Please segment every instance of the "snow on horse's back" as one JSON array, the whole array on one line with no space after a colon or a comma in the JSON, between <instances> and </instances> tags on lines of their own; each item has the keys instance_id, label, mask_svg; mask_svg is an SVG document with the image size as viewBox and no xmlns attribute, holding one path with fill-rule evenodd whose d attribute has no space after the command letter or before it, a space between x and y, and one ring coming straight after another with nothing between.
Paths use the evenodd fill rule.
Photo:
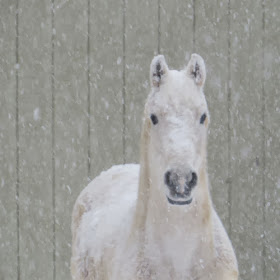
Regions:
<instances>
[{"instance_id":1,"label":"snow on horse's back","mask_svg":"<svg viewBox=\"0 0 280 280\"><path fill-rule=\"evenodd\" d=\"M151 90L145 105L141 141L140 165L128 165L116 166L105 172L91 182L79 196L74 206L72 220L72 248L71 271L74 280L90 279L107 280L149 280L153 279L168 280L191 280L195 279L236 280L238 276L237 262L231 243L221 222L213 207L209 191L207 168L207 132L210 121L209 112L203 90L206 77L204 61L199 55L193 54L185 68L180 71L170 70L163 56L156 56L151 63L150 72Z\"/></svg>"}]
</instances>

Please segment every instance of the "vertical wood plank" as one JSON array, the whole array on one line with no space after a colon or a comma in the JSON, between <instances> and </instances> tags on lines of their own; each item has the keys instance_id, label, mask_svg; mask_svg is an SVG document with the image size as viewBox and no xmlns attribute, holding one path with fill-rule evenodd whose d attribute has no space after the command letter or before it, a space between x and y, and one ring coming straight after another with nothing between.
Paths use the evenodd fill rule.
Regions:
<instances>
[{"instance_id":1,"label":"vertical wood plank","mask_svg":"<svg viewBox=\"0 0 280 280\"><path fill-rule=\"evenodd\" d=\"M100 0L91 2L90 13L90 93L91 129L90 133L91 139L91 169L90 173L92 178L97 175L103 170L107 169L114 164L118 164L123 163L123 105L122 101L123 79L123 9L122 0L113 0L105 1Z\"/></svg>"},{"instance_id":2,"label":"vertical wood plank","mask_svg":"<svg viewBox=\"0 0 280 280\"><path fill-rule=\"evenodd\" d=\"M189 59L192 52L193 46L193 1L191 0L186 1L176 0L160 0L160 51L165 57L170 69L177 69L179 70L184 67L186 63L185 58Z\"/></svg>"},{"instance_id":3,"label":"vertical wood plank","mask_svg":"<svg viewBox=\"0 0 280 280\"><path fill-rule=\"evenodd\" d=\"M279 126L280 122L280 76L279 72L280 66L280 20L279 16L280 12L280 8L279 1L275 0L264 0L265 8L265 19L264 26L265 32L264 61L264 100L265 104L264 111L264 123L263 132L264 136L265 160L264 164L265 172L264 182L265 192L265 220L264 229L266 241L265 252L265 279L270 280L278 279L280 274L280 232L279 228L280 222L280 143L280 130Z\"/></svg>"},{"instance_id":4,"label":"vertical wood plank","mask_svg":"<svg viewBox=\"0 0 280 280\"><path fill-rule=\"evenodd\" d=\"M0 92L0 167L0 219L1 223L0 230L0 279L8 279L13 280L17 279L17 227L16 194L16 144L16 75L16 0L12 1L1 1L0 18L0 85L1 83Z\"/></svg>"},{"instance_id":5,"label":"vertical wood plank","mask_svg":"<svg viewBox=\"0 0 280 280\"><path fill-rule=\"evenodd\" d=\"M232 81L231 110L232 130L231 134L232 150L231 156L232 158L232 187L231 216L232 239L234 246L237 250L237 254L241 279L256 279L263 280L263 273L262 269L263 265L262 256L263 213L262 168L262 130L262 54L262 4L260 0L258 1L231 1L231 73Z\"/></svg>"},{"instance_id":6,"label":"vertical wood plank","mask_svg":"<svg viewBox=\"0 0 280 280\"><path fill-rule=\"evenodd\" d=\"M126 1L126 24L125 28L126 48L125 58L126 56L125 75L126 84L125 87L125 109L126 113L125 120L125 158L126 162L139 162L140 134L142 123L142 119L144 108L144 102L149 92L150 85L149 78L149 69L152 58L156 55L158 47L158 1L134 0Z\"/></svg>"},{"instance_id":7,"label":"vertical wood plank","mask_svg":"<svg viewBox=\"0 0 280 280\"><path fill-rule=\"evenodd\" d=\"M19 109L19 195L20 209L19 213L20 227L20 279L52 279L52 221L51 155L51 93L51 85L50 81L51 65L51 24L50 1L43 1L29 0L19 2L19 95L18 99Z\"/></svg>"},{"instance_id":8,"label":"vertical wood plank","mask_svg":"<svg viewBox=\"0 0 280 280\"><path fill-rule=\"evenodd\" d=\"M207 72L207 78L204 90L208 104L211 122L209 130L208 154L209 177L211 185L211 192L216 209L226 228L229 229L229 199L228 195L229 191L229 181L228 179L231 175L228 170L228 163L229 159L228 154L229 149L228 136L229 133L228 128L228 80L229 76L228 65L228 0L210 2L198 1L195 2L195 20L196 24L195 33L195 43L196 41L195 51L202 56L205 60Z\"/></svg>"},{"instance_id":9,"label":"vertical wood plank","mask_svg":"<svg viewBox=\"0 0 280 280\"><path fill-rule=\"evenodd\" d=\"M183 67L185 54L190 54L193 47L193 28L195 27L195 51L205 58L208 74L205 90L211 117L208 151L209 170L213 199L219 213L231 235L237 254L242 279L278 279L280 258L279 241L280 208L279 145L279 85L279 5L277 0L263 0L265 8L265 22L262 26L262 1L231 1L230 28L230 39L228 43L227 0L213 2L168 0L152 1L119 0L100 1L73 1L55 0L54 13L55 18L53 32L51 28L50 1L19 1L19 54L20 62L16 65L15 22L16 0L1 2L0 17L0 166L0 251L0 279L17 279L16 176L16 70L19 74L19 154L20 242L21 279L53 279L52 240L52 184L51 71L51 31L55 39L54 69L55 75L55 164L56 180L55 184L56 228L56 279L70 279L69 266L71 240L70 225L73 203L87 182L88 168L92 177L96 176L100 171L123 161L139 161L139 139L144 102L149 90L149 67L151 59L159 50L165 55L170 68ZM262 53L263 27L265 41L263 62ZM231 67L228 73L228 49L229 45ZM195 25L193 25L193 7L195 12ZM263 231L265 239L265 249L263 250ZM89 46L87 32L90 25ZM228 208L229 195L233 199ZM88 153L91 159L88 166ZM90 63L88 76L88 57Z\"/></svg>"},{"instance_id":10,"label":"vertical wood plank","mask_svg":"<svg viewBox=\"0 0 280 280\"><path fill-rule=\"evenodd\" d=\"M55 229L56 239L56 279L70 279L71 235L71 230L70 228L73 205L77 197L81 190L86 185L88 172L88 109L87 100L88 96L87 63L87 55L88 1L55 1L54 10L54 68L55 128L55 193L56 225Z\"/></svg>"}]
</instances>

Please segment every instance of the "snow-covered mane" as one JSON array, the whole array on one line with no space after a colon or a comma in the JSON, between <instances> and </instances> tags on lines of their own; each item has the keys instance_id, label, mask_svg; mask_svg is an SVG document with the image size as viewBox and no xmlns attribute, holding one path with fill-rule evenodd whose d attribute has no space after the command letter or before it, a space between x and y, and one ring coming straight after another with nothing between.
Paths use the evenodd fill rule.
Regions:
<instances>
[{"instance_id":1,"label":"snow-covered mane","mask_svg":"<svg viewBox=\"0 0 280 280\"><path fill-rule=\"evenodd\" d=\"M145 105L141 141L141 152L140 165L129 165L115 166L94 179L82 192L75 203L72 219L72 250L71 269L73 280L88 279L117 279L144 279L176 280L183 279L238 279L237 263L231 243L218 216L213 208L208 186L207 161L207 131L209 123L209 114L203 90L206 77L204 61L199 55L193 54L188 64L182 71L169 70L163 55L156 56L152 61L150 70L151 90Z\"/></svg>"}]
</instances>

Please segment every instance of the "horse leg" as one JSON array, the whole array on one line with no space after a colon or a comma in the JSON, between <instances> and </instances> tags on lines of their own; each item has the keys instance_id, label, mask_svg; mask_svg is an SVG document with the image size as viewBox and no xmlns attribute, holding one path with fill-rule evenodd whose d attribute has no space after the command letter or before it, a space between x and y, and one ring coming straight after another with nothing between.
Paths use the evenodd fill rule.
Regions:
<instances>
[{"instance_id":1,"label":"horse leg","mask_svg":"<svg viewBox=\"0 0 280 280\"><path fill-rule=\"evenodd\" d=\"M72 279L75 280L94 280L98 279L96 276L96 267L94 262L94 258L87 255L83 256L77 257L76 258L72 257L71 260L71 269Z\"/></svg>"}]
</instances>

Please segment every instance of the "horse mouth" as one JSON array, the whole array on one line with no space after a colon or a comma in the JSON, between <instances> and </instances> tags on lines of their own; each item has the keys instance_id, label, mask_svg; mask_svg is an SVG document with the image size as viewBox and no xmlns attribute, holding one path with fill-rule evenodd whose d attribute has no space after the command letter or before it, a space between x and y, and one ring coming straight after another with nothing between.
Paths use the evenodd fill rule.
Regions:
<instances>
[{"instance_id":1,"label":"horse mouth","mask_svg":"<svg viewBox=\"0 0 280 280\"><path fill-rule=\"evenodd\" d=\"M175 205L187 205L191 203L193 199L191 198L190 198L186 200L174 200L170 198L167 196L167 199L170 204Z\"/></svg>"},{"instance_id":2,"label":"horse mouth","mask_svg":"<svg viewBox=\"0 0 280 280\"><path fill-rule=\"evenodd\" d=\"M192 197L190 197L190 192L182 194L180 193L174 192L172 192L170 193L171 197L167 195L167 199L170 204L175 205L183 205L190 204L192 201Z\"/></svg>"}]
</instances>

